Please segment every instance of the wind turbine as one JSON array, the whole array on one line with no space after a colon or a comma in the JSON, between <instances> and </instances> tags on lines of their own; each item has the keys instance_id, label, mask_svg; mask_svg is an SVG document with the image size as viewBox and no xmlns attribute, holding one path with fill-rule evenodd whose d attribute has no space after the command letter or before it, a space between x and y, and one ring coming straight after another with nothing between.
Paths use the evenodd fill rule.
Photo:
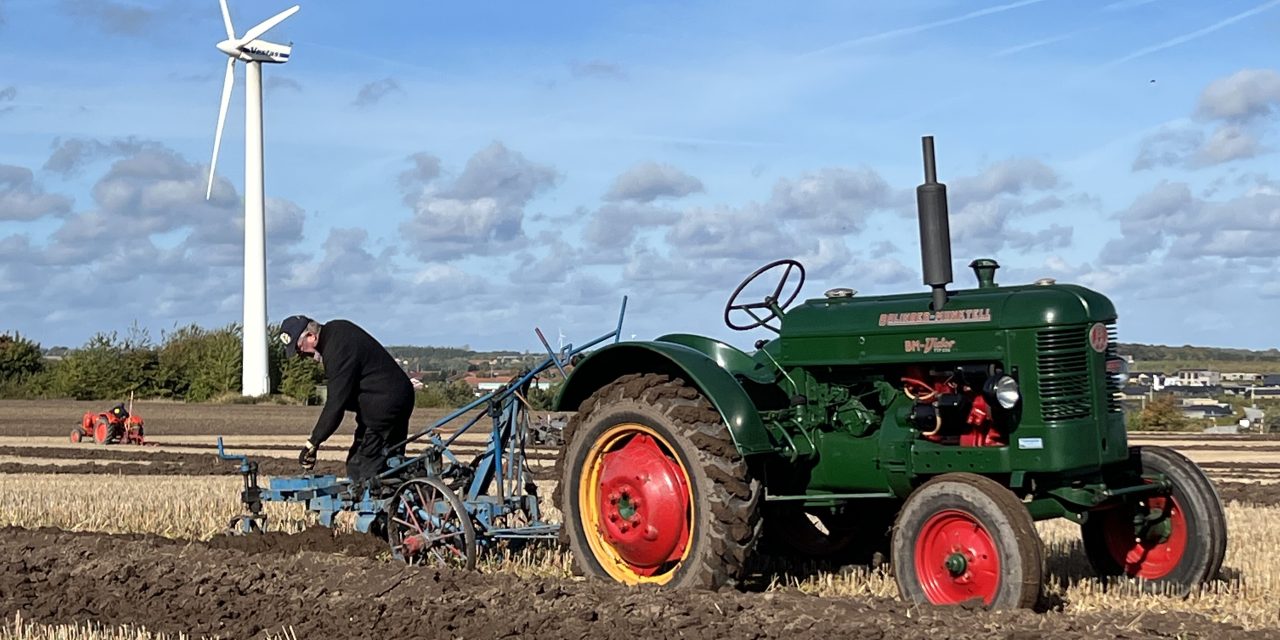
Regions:
<instances>
[{"instance_id":1,"label":"wind turbine","mask_svg":"<svg viewBox=\"0 0 1280 640\"><path fill-rule=\"evenodd\" d=\"M227 38L217 44L216 48L228 56L210 168L206 200L210 197L225 119L233 85L236 60L246 62L245 175L244 195L245 205L244 229L245 233L243 306L242 395L255 397L267 394L270 389L268 366L266 328L265 206L263 160L261 63L287 63L292 45L282 45L257 39L300 9L297 4L253 27L239 37L235 35L226 0L219 0Z\"/></svg>"}]
</instances>

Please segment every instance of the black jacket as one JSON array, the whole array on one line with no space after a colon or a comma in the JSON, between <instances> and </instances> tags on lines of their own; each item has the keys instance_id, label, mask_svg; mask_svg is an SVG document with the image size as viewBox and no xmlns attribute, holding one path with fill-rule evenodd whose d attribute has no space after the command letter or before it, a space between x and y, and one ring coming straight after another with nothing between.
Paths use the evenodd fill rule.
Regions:
<instances>
[{"instance_id":1,"label":"black jacket","mask_svg":"<svg viewBox=\"0 0 1280 640\"><path fill-rule=\"evenodd\" d=\"M414 405L414 392L408 377L383 346L356 324L345 320L332 320L322 325L317 350L321 355L327 381L327 401L313 430L310 442L318 446L331 436L340 426L345 411L357 412L362 420L371 428L387 428L386 425L399 420L407 421Z\"/></svg>"}]
</instances>

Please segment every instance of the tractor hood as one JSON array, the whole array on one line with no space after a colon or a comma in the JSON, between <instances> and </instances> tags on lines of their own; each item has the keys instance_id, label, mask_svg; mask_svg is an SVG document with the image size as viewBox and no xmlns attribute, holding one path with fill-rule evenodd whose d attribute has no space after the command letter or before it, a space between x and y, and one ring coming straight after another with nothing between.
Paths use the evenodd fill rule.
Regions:
<instances>
[{"instance_id":1,"label":"tractor hood","mask_svg":"<svg viewBox=\"0 0 1280 640\"><path fill-rule=\"evenodd\" d=\"M785 352L788 339L895 333L914 333L936 329L951 331L1036 328L1114 321L1116 317L1115 307L1106 296L1084 287L1073 285L1041 285L1009 286L951 291L942 313L930 313L930 294L916 294L861 297L840 297L811 299L787 312L782 322L781 338Z\"/></svg>"}]
</instances>

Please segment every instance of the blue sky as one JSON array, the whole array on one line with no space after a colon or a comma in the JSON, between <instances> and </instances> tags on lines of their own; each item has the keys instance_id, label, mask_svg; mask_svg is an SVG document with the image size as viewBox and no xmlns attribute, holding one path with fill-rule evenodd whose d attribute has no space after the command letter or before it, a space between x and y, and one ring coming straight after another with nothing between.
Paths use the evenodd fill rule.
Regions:
<instances>
[{"instance_id":1,"label":"blue sky","mask_svg":"<svg viewBox=\"0 0 1280 640\"><path fill-rule=\"evenodd\" d=\"M920 135L936 135L940 179L949 184L957 286L971 287L970 259L995 256L1003 266L997 280L1011 285L1047 276L1098 288L1117 302L1122 341L1272 348L1279 309L1280 176L1272 176L1280 91L1280 1L919 1L893 2L309 3L265 38L295 44L291 62L264 68L268 227L268 311L275 322L292 313L354 319L387 343L535 349L534 326L580 341L611 329L621 295L631 296L625 334L645 338L672 331L707 333L746 346L757 337L723 328L722 305L737 281L767 260L796 257L809 267L808 296L841 285L865 294L922 291L912 190L921 180ZM244 67L238 73L211 202L203 199L225 57L212 46L224 37L217 1L0 0L0 331L17 331L48 346L81 344L94 332L146 327L154 339L180 325L223 326L241 319ZM239 33L290 5L229 1Z\"/></svg>"}]
</instances>

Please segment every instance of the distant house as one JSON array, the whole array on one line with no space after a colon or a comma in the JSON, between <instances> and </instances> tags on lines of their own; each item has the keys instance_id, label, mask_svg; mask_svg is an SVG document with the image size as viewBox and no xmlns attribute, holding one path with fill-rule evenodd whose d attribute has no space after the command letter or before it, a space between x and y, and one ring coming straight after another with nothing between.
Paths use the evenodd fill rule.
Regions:
<instances>
[{"instance_id":1,"label":"distant house","mask_svg":"<svg viewBox=\"0 0 1280 640\"><path fill-rule=\"evenodd\" d=\"M1207 369L1183 369L1176 372L1173 380L1166 381L1166 386L1171 385L1193 387L1220 386L1222 379L1221 373Z\"/></svg>"},{"instance_id":2,"label":"distant house","mask_svg":"<svg viewBox=\"0 0 1280 640\"><path fill-rule=\"evenodd\" d=\"M487 394L500 388L509 382L512 377L511 375L501 376L482 376L474 374L468 374L462 380L475 391L477 395ZM532 382L531 386L544 390L549 389L553 383L547 380L537 379Z\"/></svg>"},{"instance_id":3,"label":"distant house","mask_svg":"<svg viewBox=\"0 0 1280 640\"><path fill-rule=\"evenodd\" d=\"M1222 394L1223 390L1219 385L1209 386L1195 386L1171 385L1164 388L1165 392L1179 398L1210 398Z\"/></svg>"},{"instance_id":4,"label":"distant house","mask_svg":"<svg viewBox=\"0 0 1280 640\"><path fill-rule=\"evenodd\" d=\"M1211 435L1221 435L1238 434L1240 430L1240 425L1234 424L1229 425L1217 425L1206 427L1203 432L1203 433Z\"/></svg>"},{"instance_id":5,"label":"distant house","mask_svg":"<svg viewBox=\"0 0 1280 640\"><path fill-rule=\"evenodd\" d=\"M1265 413L1263 410L1251 407L1243 408L1244 418L1241 423L1242 428L1254 429L1260 432L1265 433L1267 429L1265 418Z\"/></svg>"},{"instance_id":6,"label":"distant house","mask_svg":"<svg viewBox=\"0 0 1280 640\"><path fill-rule=\"evenodd\" d=\"M1181 407L1181 411L1184 417L1191 419L1210 419L1223 418L1232 416L1235 413L1229 405L1213 404L1194 404Z\"/></svg>"},{"instance_id":7,"label":"distant house","mask_svg":"<svg viewBox=\"0 0 1280 640\"><path fill-rule=\"evenodd\" d=\"M1251 384L1261 382L1264 374L1244 372L1224 372L1220 375L1223 382L1242 382Z\"/></svg>"},{"instance_id":8,"label":"distant house","mask_svg":"<svg viewBox=\"0 0 1280 640\"><path fill-rule=\"evenodd\" d=\"M1261 384L1264 386L1280 386L1280 374L1266 374L1262 376Z\"/></svg>"},{"instance_id":9,"label":"distant house","mask_svg":"<svg viewBox=\"0 0 1280 640\"><path fill-rule=\"evenodd\" d=\"M1122 400L1133 400L1147 397L1151 391L1150 387L1138 384L1130 384L1124 386L1121 390L1120 394Z\"/></svg>"}]
</instances>

